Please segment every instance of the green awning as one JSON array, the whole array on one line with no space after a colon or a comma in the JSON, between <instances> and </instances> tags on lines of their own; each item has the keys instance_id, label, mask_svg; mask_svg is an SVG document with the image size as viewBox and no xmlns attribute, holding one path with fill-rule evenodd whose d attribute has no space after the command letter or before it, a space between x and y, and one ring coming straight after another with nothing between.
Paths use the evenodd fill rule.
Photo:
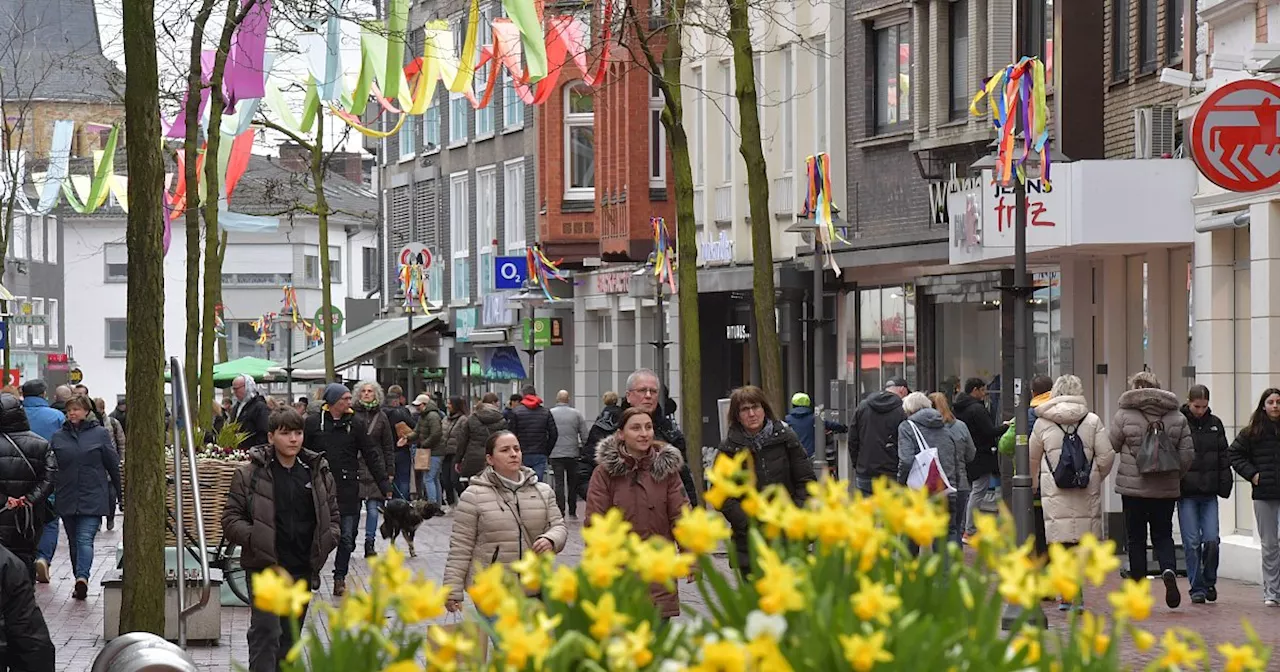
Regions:
<instances>
[{"instance_id":1,"label":"green awning","mask_svg":"<svg viewBox=\"0 0 1280 672\"><path fill-rule=\"evenodd\" d=\"M215 385L220 387L228 385L237 377L243 375L252 377L256 382L266 382L276 379L268 370L280 367L270 360L254 357L245 357L234 360L216 363L213 368L213 378ZM166 381L170 379L170 373L166 370L165 377Z\"/></svg>"},{"instance_id":2,"label":"green awning","mask_svg":"<svg viewBox=\"0 0 1280 672\"><path fill-rule=\"evenodd\" d=\"M376 320L369 324L348 333L335 337L333 344L335 371L341 371L368 359L376 353L395 341L405 339L409 327L406 317L395 317ZM322 345L294 355L292 364L295 369L311 369L324 370L324 349ZM413 316L413 329L415 333L424 330L439 328L437 316L428 317Z\"/></svg>"}]
</instances>

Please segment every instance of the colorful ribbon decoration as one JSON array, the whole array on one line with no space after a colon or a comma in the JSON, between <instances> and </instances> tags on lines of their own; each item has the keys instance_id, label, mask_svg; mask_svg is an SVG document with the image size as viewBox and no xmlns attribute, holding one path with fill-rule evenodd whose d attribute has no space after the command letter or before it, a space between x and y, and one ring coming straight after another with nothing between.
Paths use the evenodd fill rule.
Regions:
<instances>
[{"instance_id":1,"label":"colorful ribbon decoration","mask_svg":"<svg viewBox=\"0 0 1280 672\"><path fill-rule=\"evenodd\" d=\"M225 340L227 336L225 329L225 324L223 318L223 305L219 302L215 307L215 314L214 333L216 338Z\"/></svg>"},{"instance_id":2,"label":"colorful ribbon decoration","mask_svg":"<svg viewBox=\"0 0 1280 672\"><path fill-rule=\"evenodd\" d=\"M420 264L402 264L400 268L399 277L401 288L404 295L404 307L411 310L415 304L420 306L424 315L429 315L428 292L428 286L429 274L427 269Z\"/></svg>"},{"instance_id":3,"label":"colorful ribbon decoration","mask_svg":"<svg viewBox=\"0 0 1280 672\"><path fill-rule=\"evenodd\" d=\"M300 320L299 313L299 307L296 289L290 283L283 286L283 295L282 302L284 315L289 316L294 325L298 325Z\"/></svg>"},{"instance_id":4,"label":"colorful ribbon decoration","mask_svg":"<svg viewBox=\"0 0 1280 672\"><path fill-rule=\"evenodd\" d=\"M839 277L841 273L840 267L835 261L831 247L836 240L847 245L848 241L841 236L834 225L834 214L838 209L833 200L833 192L831 184L830 156L824 152L806 158L807 189L804 202L799 217L804 219L813 218L817 226L815 234L823 245L826 256L826 265Z\"/></svg>"},{"instance_id":5,"label":"colorful ribbon decoration","mask_svg":"<svg viewBox=\"0 0 1280 672\"><path fill-rule=\"evenodd\" d=\"M984 116L978 104L985 98L989 99L988 107L992 123L999 132L999 145L994 179L1002 186L1012 186L1014 177L1021 182L1026 180L1025 164L1035 152L1039 155L1041 163L1041 179L1046 186L1050 186L1050 163L1046 72L1044 64L1039 58L1023 57L1018 63L1009 65L992 77L974 97L970 106L970 115ZM1021 111L1024 137L1024 150L1021 158L1015 162L1014 156L1016 149L1015 122Z\"/></svg>"},{"instance_id":6,"label":"colorful ribbon decoration","mask_svg":"<svg viewBox=\"0 0 1280 672\"><path fill-rule=\"evenodd\" d=\"M271 335L271 326L276 318L277 314L273 312L263 314L260 318L250 323L251 327L259 335L255 342L259 345L266 345L270 339Z\"/></svg>"},{"instance_id":7,"label":"colorful ribbon decoration","mask_svg":"<svg viewBox=\"0 0 1280 672\"><path fill-rule=\"evenodd\" d=\"M554 278L566 283L572 282L560 272L559 263L551 261L542 251L540 245L535 245L527 248L526 255L529 282L534 285L540 287L545 297L550 301L556 301L561 300L551 293L549 279Z\"/></svg>"},{"instance_id":8,"label":"colorful ribbon decoration","mask_svg":"<svg viewBox=\"0 0 1280 672\"><path fill-rule=\"evenodd\" d=\"M671 241L669 230L663 217L651 217L650 222L654 237L654 251L653 256L654 274L659 284L668 284L673 294L676 290L675 267L676 260L675 249Z\"/></svg>"}]
</instances>

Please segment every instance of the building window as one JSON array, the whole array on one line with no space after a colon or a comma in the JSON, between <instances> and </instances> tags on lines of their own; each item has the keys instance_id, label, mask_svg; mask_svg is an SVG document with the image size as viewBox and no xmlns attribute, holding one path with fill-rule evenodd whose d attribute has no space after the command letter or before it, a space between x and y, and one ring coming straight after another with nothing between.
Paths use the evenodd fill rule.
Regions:
<instances>
[{"instance_id":1,"label":"building window","mask_svg":"<svg viewBox=\"0 0 1280 672\"><path fill-rule=\"evenodd\" d=\"M1166 16L1165 20L1166 32L1166 58L1169 65L1182 62L1185 41L1184 26L1184 0L1166 0L1165 5Z\"/></svg>"},{"instance_id":2,"label":"building window","mask_svg":"<svg viewBox=\"0 0 1280 672\"><path fill-rule=\"evenodd\" d=\"M524 122L524 103L518 93L513 79L508 71L504 67L503 74L504 129L516 129L522 127Z\"/></svg>"},{"instance_id":3,"label":"building window","mask_svg":"<svg viewBox=\"0 0 1280 672\"><path fill-rule=\"evenodd\" d=\"M11 322L10 329L10 337L15 345L27 345L27 336L29 327L25 325L13 325ZM14 315L24 314L24 307L27 302L26 297L20 296L15 296L10 309Z\"/></svg>"},{"instance_id":4,"label":"building window","mask_svg":"<svg viewBox=\"0 0 1280 672\"><path fill-rule=\"evenodd\" d=\"M1130 35L1129 29L1130 21L1130 0L1112 0L1112 80L1117 81L1127 79L1129 75Z\"/></svg>"},{"instance_id":5,"label":"building window","mask_svg":"<svg viewBox=\"0 0 1280 672\"><path fill-rule=\"evenodd\" d=\"M970 95L972 91L969 75L969 59L968 0L953 0L949 6L950 64L950 114L952 119L967 119Z\"/></svg>"},{"instance_id":6,"label":"building window","mask_svg":"<svg viewBox=\"0 0 1280 672\"><path fill-rule=\"evenodd\" d=\"M45 343L45 335L46 327L43 325L32 325L30 331L30 340L32 346L39 346L43 347ZM41 298L31 298L31 316L45 316L45 299Z\"/></svg>"},{"instance_id":7,"label":"building window","mask_svg":"<svg viewBox=\"0 0 1280 672\"><path fill-rule=\"evenodd\" d=\"M795 44L787 46L783 53L783 91L781 123L781 132L783 144L783 173L790 173L794 171L796 154L795 131L795 101L796 97Z\"/></svg>"},{"instance_id":8,"label":"building window","mask_svg":"<svg viewBox=\"0 0 1280 672\"><path fill-rule=\"evenodd\" d=\"M475 134L477 139L493 136L495 131L494 106L490 104L475 110ZM483 95L488 79L489 69L494 66L492 62L476 69L474 76L475 85L474 90L479 95ZM489 25L487 22L480 25Z\"/></svg>"},{"instance_id":9,"label":"building window","mask_svg":"<svg viewBox=\"0 0 1280 672\"><path fill-rule=\"evenodd\" d=\"M846 363L846 377L852 381L860 370L862 388L859 395L884 388L884 383L891 378L905 378L913 389L917 387L916 326L914 291L904 285L860 290L861 314L857 316L857 329L849 329L847 348L849 358ZM852 292L847 296L849 314L855 314L856 296ZM853 358L860 344L860 361Z\"/></svg>"},{"instance_id":10,"label":"building window","mask_svg":"<svg viewBox=\"0 0 1280 672\"><path fill-rule=\"evenodd\" d=\"M128 276L128 269L127 246L122 243L111 243L104 246L105 282L127 282ZM19 222L15 222L14 232L17 233Z\"/></svg>"},{"instance_id":11,"label":"building window","mask_svg":"<svg viewBox=\"0 0 1280 672\"><path fill-rule=\"evenodd\" d=\"M442 264L433 264L432 268L428 269L427 294L428 302L437 305L442 305L444 299L443 295L444 273ZM433 259L440 259L436 248L429 248L432 253Z\"/></svg>"},{"instance_id":12,"label":"building window","mask_svg":"<svg viewBox=\"0 0 1280 672\"><path fill-rule=\"evenodd\" d=\"M377 248L370 248L366 247L361 249L362 255L362 291L369 292L377 288L380 276L379 268L379 256Z\"/></svg>"},{"instance_id":13,"label":"building window","mask_svg":"<svg viewBox=\"0 0 1280 672\"><path fill-rule=\"evenodd\" d=\"M48 228L47 257L49 263L54 264L59 263L59 230L56 217L47 216Z\"/></svg>"},{"instance_id":14,"label":"building window","mask_svg":"<svg viewBox=\"0 0 1280 672\"><path fill-rule=\"evenodd\" d=\"M306 281L311 284L317 284L321 282L319 253L318 249L311 253L304 254L304 276ZM330 246L329 262L330 284L341 284L341 260L338 252L339 248Z\"/></svg>"},{"instance_id":15,"label":"building window","mask_svg":"<svg viewBox=\"0 0 1280 672\"><path fill-rule=\"evenodd\" d=\"M1144 73L1155 70L1157 62L1157 15L1159 0L1139 0L1139 70Z\"/></svg>"},{"instance_id":16,"label":"building window","mask_svg":"<svg viewBox=\"0 0 1280 672\"><path fill-rule=\"evenodd\" d=\"M594 100L590 89L584 82L576 82L565 87L565 139L566 199L587 200L594 200Z\"/></svg>"},{"instance_id":17,"label":"building window","mask_svg":"<svg viewBox=\"0 0 1280 672\"><path fill-rule=\"evenodd\" d=\"M693 70L694 89L693 94L694 98L693 103L694 117L693 140L689 143L692 156L693 170L693 182L696 187L705 184L705 159L706 127L706 99L704 75L704 69L700 66L696 66Z\"/></svg>"},{"instance_id":18,"label":"building window","mask_svg":"<svg viewBox=\"0 0 1280 672\"><path fill-rule=\"evenodd\" d=\"M56 347L60 345L60 336L59 332L60 324L59 307L60 303L58 299L48 299L48 345L52 347Z\"/></svg>"},{"instance_id":19,"label":"building window","mask_svg":"<svg viewBox=\"0 0 1280 672\"><path fill-rule=\"evenodd\" d=\"M464 172L451 177L450 186L450 244L452 252L452 272L451 299L453 303L465 303L469 301L470 295L469 278L470 268L469 235L470 231L469 202L469 188L468 175Z\"/></svg>"},{"instance_id":20,"label":"building window","mask_svg":"<svg viewBox=\"0 0 1280 672\"><path fill-rule=\"evenodd\" d=\"M496 231L497 203L496 180L496 167L492 166L476 170L477 210L477 245L479 249L479 259L477 271L477 290L479 297L494 292L494 260L497 235Z\"/></svg>"},{"instance_id":21,"label":"building window","mask_svg":"<svg viewBox=\"0 0 1280 672\"><path fill-rule=\"evenodd\" d=\"M764 83L766 68L761 54L757 52L753 57L753 71L756 94L757 112L759 122L763 137L764 142L768 142L769 136L765 122L765 105L766 89Z\"/></svg>"},{"instance_id":22,"label":"building window","mask_svg":"<svg viewBox=\"0 0 1280 672\"><path fill-rule=\"evenodd\" d=\"M736 147L734 125L734 86L732 65L730 60L721 60L721 69L722 102L721 109L725 121L722 125L723 143L723 158L724 174L723 185L732 183L735 162L734 158Z\"/></svg>"},{"instance_id":23,"label":"building window","mask_svg":"<svg viewBox=\"0 0 1280 672\"><path fill-rule=\"evenodd\" d=\"M1054 0L1044 0L1045 24L1043 60L1046 70L1046 81L1051 90L1055 87L1053 78L1055 57L1055 33Z\"/></svg>"},{"instance_id":24,"label":"building window","mask_svg":"<svg viewBox=\"0 0 1280 672\"><path fill-rule=\"evenodd\" d=\"M45 218L41 216L30 217L31 229L30 233L31 249L31 261L36 262L42 262L46 261L45 254L46 231Z\"/></svg>"},{"instance_id":25,"label":"building window","mask_svg":"<svg viewBox=\"0 0 1280 672\"><path fill-rule=\"evenodd\" d=\"M399 154L399 160L403 161L412 159L415 153L415 139L412 124L406 123L401 125L400 129L397 134L398 138Z\"/></svg>"},{"instance_id":26,"label":"building window","mask_svg":"<svg viewBox=\"0 0 1280 672\"><path fill-rule=\"evenodd\" d=\"M523 159L515 159L504 164L504 201L505 247L507 252L524 252L526 246L525 229L525 176Z\"/></svg>"},{"instance_id":27,"label":"building window","mask_svg":"<svg viewBox=\"0 0 1280 672\"><path fill-rule=\"evenodd\" d=\"M903 23L875 31L876 54L875 59L875 108L876 132L880 133L894 130L910 121L911 31L909 24Z\"/></svg>"},{"instance_id":28,"label":"building window","mask_svg":"<svg viewBox=\"0 0 1280 672\"><path fill-rule=\"evenodd\" d=\"M433 101L429 106L423 116L423 153L429 153L438 151L440 143L440 115L439 106Z\"/></svg>"},{"instance_id":29,"label":"building window","mask_svg":"<svg viewBox=\"0 0 1280 672\"><path fill-rule=\"evenodd\" d=\"M125 357L127 349L127 320L123 318L106 318L105 323L105 355L109 357Z\"/></svg>"},{"instance_id":30,"label":"building window","mask_svg":"<svg viewBox=\"0 0 1280 672\"><path fill-rule=\"evenodd\" d=\"M651 75L651 87L649 101L649 122L650 136L649 141L650 187L659 188L666 188L666 133L661 121L662 111L665 105L665 101L660 85L659 75Z\"/></svg>"},{"instance_id":31,"label":"building window","mask_svg":"<svg viewBox=\"0 0 1280 672\"><path fill-rule=\"evenodd\" d=\"M25 259L29 258L28 238L28 221L26 216L19 215L14 217L12 228L10 244L10 256L16 259Z\"/></svg>"},{"instance_id":32,"label":"building window","mask_svg":"<svg viewBox=\"0 0 1280 672\"><path fill-rule=\"evenodd\" d=\"M468 138L468 125L467 114L470 104L462 94L450 93L449 104L449 112L450 132L449 136L450 146L465 144Z\"/></svg>"},{"instance_id":33,"label":"building window","mask_svg":"<svg viewBox=\"0 0 1280 672\"><path fill-rule=\"evenodd\" d=\"M825 36L817 36L811 42L811 47L815 55L815 90L814 119L817 151L829 151L828 144L828 107L829 103L828 78L829 57L826 49Z\"/></svg>"}]
</instances>

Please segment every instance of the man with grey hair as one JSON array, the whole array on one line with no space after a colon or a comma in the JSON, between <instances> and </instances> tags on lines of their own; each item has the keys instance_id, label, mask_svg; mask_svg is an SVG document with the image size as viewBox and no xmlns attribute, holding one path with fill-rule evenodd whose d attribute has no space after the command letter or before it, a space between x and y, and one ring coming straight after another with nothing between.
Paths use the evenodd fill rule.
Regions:
<instances>
[{"instance_id":1,"label":"man with grey hair","mask_svg":"<svg viewBox=\"0 0 1280 672\"><path fill-rule=\"evenodd\" d=\"M581 412L571 405L569 392L561 389L556 396L556 405L550 409L557 429L557 439L550 455L554 479L553 486L561 513L576 520L577 492L579 488L578 462L582 445L587 433L587 424Z\"/></svg>"},{"instance_id":2,"label":"man with grey hair","mask_svg":"<svg viewBox=\"0 0 1280 672\"><path fill-rule=\"evenodd\" d=\"M266 444L270 411L265 399L251 376L236 376L232 383L232 393L235 399L230 419L239 425L239 431L249 435L240 447L247 448Z\"/></svg>"},{"instance_id":3,"label":"man with grey hair","mask_svg":"<svg viewBox=\"0 0 1280 672\"><path fill-rule=\"evenodd\" d=\"M51 404L51 407L61 412L65 413L65 404L70 400L74 393L73 389L69 386L65 385L58 385L54 391L54 400Z\"/></svg>"}]
</instances>

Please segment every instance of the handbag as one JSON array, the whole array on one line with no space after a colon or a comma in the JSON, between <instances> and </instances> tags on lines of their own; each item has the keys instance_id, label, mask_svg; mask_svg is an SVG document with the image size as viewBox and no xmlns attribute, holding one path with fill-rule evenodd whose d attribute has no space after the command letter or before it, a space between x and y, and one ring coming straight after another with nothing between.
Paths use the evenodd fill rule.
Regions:
<instances>
[{"instance_id":1,"label":"handbag","mask_svg":"<svg viewBox=\"0 0 1280 672\"><path fill-rule=\"evenodd\" d=\"M907 480L907 485L914 489L926 489L931 495L944 494L952 494L956 491L940 465L937 448L928 445L917 425L912 420L907 420L915 434L920 450L916 455Z\"/></svg>"}]
</instances>

